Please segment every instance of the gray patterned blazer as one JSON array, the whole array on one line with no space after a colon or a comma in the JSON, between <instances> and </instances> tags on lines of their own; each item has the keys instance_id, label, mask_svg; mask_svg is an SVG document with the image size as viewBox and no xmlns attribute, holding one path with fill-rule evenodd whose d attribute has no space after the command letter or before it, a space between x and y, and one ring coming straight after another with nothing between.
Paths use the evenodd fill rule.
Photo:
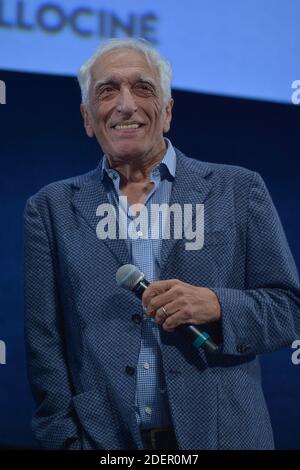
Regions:
<instances>
[{"instance_id":1,"label":"gray patterned blazer","mask_svg":"<svg viewBox=\"0 0 300 470\"><path fill-rule=\"evenodd\" d=\"M258 174L240 167L207 163L188 158L177 150L177 168L170 203L203 203L205 218L204 247L197 251L185 251L185 240L163 240L160 279L175 278L194 285L211 287L218 296L222 311L222 322L202 326L221 346L221 354L212 357L192 348L179 332L167 333L161 330L163 363L171 412L180 449L270 449L274 446L270 421L262 390L258 355L289 345L300 335L300 294L298 274L279 219L263 180ZM96 235L96 206L109 202L100 181L101 161L97 169L86 174L48 185L28 200L25 211L25 273L26 339L30 379L37 406L33 420L35 437L44 449L143 449L135 415L135 374L141 339L141 303L132 294L117 287L115 281L116 269L130 261L125 240L99 240Z\"/></svg>"}]
</instances>

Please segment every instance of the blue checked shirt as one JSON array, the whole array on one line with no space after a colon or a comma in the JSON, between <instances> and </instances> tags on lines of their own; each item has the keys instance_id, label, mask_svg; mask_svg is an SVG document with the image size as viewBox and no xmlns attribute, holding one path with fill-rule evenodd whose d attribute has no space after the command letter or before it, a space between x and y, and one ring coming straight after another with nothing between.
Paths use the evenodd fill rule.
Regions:
<instances>
[{"instance_id":1,"label":"blue checked shirt","mask_svg":"<svg viewBox=\"0 0 300 470\"><path fill-rule=\"evenodd\" d=\"M153 320L146 317L143 309L142 336L137 371L136 402L136 416L141 429L148 429L158 427L171 427L171 419L160 350L161 346L159 327ZM162 241L162 226L156 218L154 222L151 218L151 204L169 203L173 180L175 176L176 166L176 156L174 148L169 140L165 139L167 146L166 152L161 162L152 171L150 179L154 184L144 203L149 215L148 235L138 229L147 227L137 224L133 231L139 235L136 240L128 236L126 240L132 264L136 265L145 275L146 279L152 282L159 279L160 269L160 257ZM112 181L113 184L105 184L110 203L114 205L118 212L119 198L122 194L119 188L120 177L117 171L110 168L108 158L104 155L102 167L102 180ZM122 210L126 212L124 219L127 223L126 231L129 225L133 226L136 217L130 215L125 205L121 204ZM151 236L151 229L156 225L160 237Z\"/></svg>"}]
</instances>

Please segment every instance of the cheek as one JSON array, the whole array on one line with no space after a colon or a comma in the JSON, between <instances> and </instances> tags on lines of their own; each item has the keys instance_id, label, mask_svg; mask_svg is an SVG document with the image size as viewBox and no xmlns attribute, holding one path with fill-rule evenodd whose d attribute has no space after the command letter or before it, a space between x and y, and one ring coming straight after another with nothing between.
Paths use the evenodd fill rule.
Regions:
<instances>
[{"instance_id":1,"label":"cheek","mask_svg":"<svg viewBox=\"0 0 300 470\"><path fill-rule=\"evenodd\" d=\"M151 119L152 121L152 125L155 129L157 131L161 131L161 129L163 129L165 122L165 115L162 107L159 102L153 107L152 111L152 115Z\"/></svg>"},{"instance_id":2,"label":"cheek","mask_svg":"<svg viewBox=\"0 0 300 470\"><path fill-rule=\"evenodd\" d=\"M110 108L103 103L98 102L94 105L92 114L94 122L99 126L104 126L105 122L107 122L108 117L110 114Z\"/></svg>"},{"instance_id":3,"label":"cheek","mask_svg":"<svg viewBox=\"0 0 300 470\"><path fill-rule=\"evenodd\" d=\"M100 113L97 107L97 106L94 105L92 109L91 116L91 123L92 121L93 126L97 126L99 124L100 118Z\"/></svg>"}]
</instances>

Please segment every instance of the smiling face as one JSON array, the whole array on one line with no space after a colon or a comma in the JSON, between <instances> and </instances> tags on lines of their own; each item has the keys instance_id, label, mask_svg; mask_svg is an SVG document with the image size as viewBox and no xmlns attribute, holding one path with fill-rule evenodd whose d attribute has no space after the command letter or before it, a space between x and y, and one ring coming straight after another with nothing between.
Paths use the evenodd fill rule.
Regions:
<instances>
[{"instance_id":1,"label":"smiling face","mask_svg":"<svg viewBox=\"0 0 300 470\"><path fill-rule=\"evenodd\" d=\"M95 62L91 70L91 83L89 91L89 104L88 109L81 104L81 109L87 134L90 138L95 135L102 149L111 161L128 161L139 158L144 158L148 160L155 159L165 148L163 133L169 131L173 102L171 98L167 105L163 106L163 96L158 71L150 64L142 53L131 49L117 49L107 53Z\"/></svg>"}]
</instances>

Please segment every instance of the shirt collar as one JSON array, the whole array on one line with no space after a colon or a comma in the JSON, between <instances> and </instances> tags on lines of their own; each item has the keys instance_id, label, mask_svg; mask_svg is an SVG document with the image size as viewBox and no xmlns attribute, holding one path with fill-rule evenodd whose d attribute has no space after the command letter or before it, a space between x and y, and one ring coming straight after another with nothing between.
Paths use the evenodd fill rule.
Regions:
<instances>
[{"instance_id":1,"label":"shirt collar","mask_svg":"<svg viewBox=\"0 0 300 470\"><path fill-rule=\"evenodd\" d=\"M168 179L172 180L175 178L176 166L176 154L173 146L171 142L168 138L164 138L167 145L167 148L163 158L159 164L152 170L152 173L159 169L161 175L161 179ZM108 176L110 179L109 174L114 175L114 174L118 175L117 171L110 168L108 158L104 153L103 157L101 171L101 179L102 183Z\"/></svg>"}]
</instances>

